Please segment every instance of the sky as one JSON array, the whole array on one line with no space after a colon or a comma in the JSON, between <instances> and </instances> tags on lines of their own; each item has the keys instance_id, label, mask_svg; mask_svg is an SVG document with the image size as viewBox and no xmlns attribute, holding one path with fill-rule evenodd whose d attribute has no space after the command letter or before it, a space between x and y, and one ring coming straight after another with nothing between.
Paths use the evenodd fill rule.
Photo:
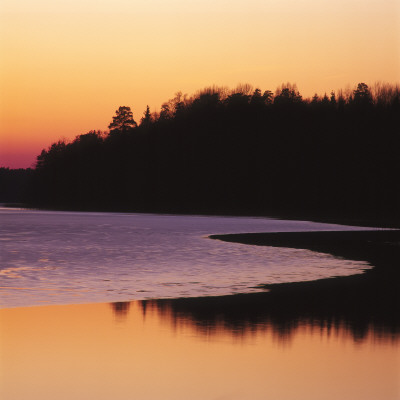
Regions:
<instances>
[{"instance_id":1,"label":"sky","mask_svg":"<svg viewBox=\"0 0 400 400\"><path fill-rule=\"evenodd\" d=\"M60 139L68 140L94 129L106 130L117 108L122 105L131 107L136 121L140 121L147 104L153 112L179 91L190 95L205 87L213 85L234 87L241 83L248 83L263 90L274 90L284 82L296 83L303 97L310 97L314 94L355 87L357 83L364 82L370 85L378 81L392 83L400 83L400 1L394 0L84 0L2 0L0 6L0 167L25 168L33 165L40 151Z\"/></svg>"}]
</instances>

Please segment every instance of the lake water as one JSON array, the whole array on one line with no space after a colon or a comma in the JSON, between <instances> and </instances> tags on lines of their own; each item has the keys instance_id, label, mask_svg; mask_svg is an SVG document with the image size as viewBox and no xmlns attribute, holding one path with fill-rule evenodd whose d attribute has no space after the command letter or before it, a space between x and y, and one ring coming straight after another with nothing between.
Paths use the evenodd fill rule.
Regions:
<instances>
[{"instance_id":1,"label":"lake water","mask_svg":"<svg viewBox=\"0 0 400 400\"><path fill-rule=\"evenodd\" d=\"M257 285L268 283L301 281L359 273L369 267L366 263L345 260L307 250L243 245L213 240L206 237L211 234L257 232L273 232L335 230L353 230L359 228L302 221L293 221L259 218L102 213L60 212L0 208L0 236L1 254L0 277L0 307L30 306L44 304L61 304L86 303L156 298L192 297L256 292L261 290Z\"/></svg>"},{"instance_id":2,"label":"lake water","mask_svg":"<svg viewBox=\"0 0 400 400\"><path fill-rule=\"evenodd\" d=\"M370 318L367 303L355 315L334 307L322 308L312 304L305 310L294 305L283 311L282 305L271 304L268 294L255 287L262 283L300 281L362 272L368 265L305 250L243 245L208 239L208 234L332 230L352 230L356 228L299 221L284 221L265 218L245 218L36 211L2 208L0 212L1 265L0 270L0 399L5 400L85 400L89 399L102 400L266 400L400 400L400 351L397 319L391 316L383 320ZM242 297L195 297L250 292Z\"/></svg>"},{"instance_id":3,"label":"lake water","mask_svg":"<svg viewBox=\"0 0 400 400\"><path fill-rule=\"evenodd\" d=\"M0 396L1 400L88 400L188 400L266 400L399 400L399 341L389 335L376 335L373 330L367 331L364 336L355 338L352 331L343 324L321 326L300 319L292 328L283 330L267 320L244 324L236 319L234 328L221 317L214 325L204 324L189 315L173 316L173 310L166 308L159 309L151 303L145 307L139 302L121 304L98 304L17 308L0 310L1 335Z\"/></svg>"}]
</instances>

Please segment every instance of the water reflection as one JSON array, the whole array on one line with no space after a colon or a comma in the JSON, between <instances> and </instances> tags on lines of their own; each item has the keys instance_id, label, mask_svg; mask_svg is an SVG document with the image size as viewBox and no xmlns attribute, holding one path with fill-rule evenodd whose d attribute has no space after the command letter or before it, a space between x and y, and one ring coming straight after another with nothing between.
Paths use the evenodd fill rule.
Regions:
<instances>
[{"instance_id":1,"label":"water reflection","mask_svg":"<svg viewBox=\"0 0 400 400\"><path fill-rule=\"evenodd\" d=\"M277 296L272 296L268 293L219 297L175 299L171 300L146 300L136 302L144 315L150 310L158 315L164 324L176 328L180 326L195 330L197 334L208 336L218 335L222 333L243 337L262 332L270 332L281 341L288 341L300 329L306 327L315 333L319 331L329 336L346 336L356 342L361 342L370 337L380 341L398 341L400 337L400 315L383 312L378 315L370 315L366 309L358 308L354 314L350 303L347 310L338 306L337 308L325 307L324 301L315 304L311 308L309 302L294 298L289 302L278 300ZM112 303L112 307L116 316L126 316L131 303Z\"/></svg>"},{"instance_id":2,"label":"water reflection","mask_svg":"<svg viewBox=\"0 0 400 400\"><path fill-rule=\"evenodd\" d=\"M112 302L114 303L110 303L110 304L113 309L114 313L118 316L126 316L129 310L130 306L130 302Z\"/></svg>"},{"instance_id":3,"label":"water reflection","mask_svg":"<svg viewBox=\"0 0 400 400\"><path fill-rule=\"evenodd\" d=\"M123 319L127 317L131 302L114 302L112 303L110 303L110 304L117 319Z\"/></svg>"},{"instance_id":4,"label":"water reflection","mask_svg":"<svg viewBox=\"0 0 400 400\"><path fill-rule=\"evenodd\" d=\"M211 336L223 332L243 337L256 332L269 331L284 341L289 339L301 328L305 326L315 331L324 332L328 335L348 335L356 342L361 342L371 336L380 341L398 341L400 334L400 230L388 231L362 232L348 232L288 233L229 235L230 240L279 246L300 247L327 253L350 260L363 260L375 266L363 274L316 281L268 285L269 292L226 296L142 301L138 303L143 310L150 309L158 313L164 322L173 326L184 325L196 330L197 334Z\"/></svg>"},{"instance_id":5,"label":"water reflection","mask_svg":"<svg viewBox=\"0 0 400 400\"><path fill-rule=\"evenodd\" d=\"M1 329L0 398L6 400L20 399L61 400L73 399L120 400L133 399L148 400L210 399L253 400L277 399L284 400L396 400L399 394L399 348L398 333L392 334L386 328L380 336L378 324L374 323L361 335L339 315L321 318L312 312L308 315L283 313L278 320L262 296L238 296L232 304L232 299L208 299L206 303L192 301L149 301L125 303L33 307L0 310Z\"/></svg>"}]
</instances>

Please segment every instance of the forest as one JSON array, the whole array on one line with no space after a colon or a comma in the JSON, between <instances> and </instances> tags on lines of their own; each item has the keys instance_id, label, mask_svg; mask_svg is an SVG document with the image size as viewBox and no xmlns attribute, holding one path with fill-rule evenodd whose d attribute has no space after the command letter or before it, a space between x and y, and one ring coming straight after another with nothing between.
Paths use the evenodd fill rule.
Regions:
<instances>
[{"instance_id":1,"label":"forest","mask_svg":"<svg viewBox=\"0 0 400 400\"><path fill-rule=\"evenodd\" d=\"M137 124L129 106L122 106L116 111L107 132L93 131L80 135L71 141L58 140L38 155L35 168L30 173L23 200L31 206L52 209L234 214L253 215L322 215L336 217L377 218L399 220L400 188L400 86L380 83L370 87L362 82L352 89L304 99L294 84L286 83L274 91L255 89L245 83L232 90L216 86L203 89L190 97L179 92L174 98L164 103L158 113L151 113L148 106Z\"/></svg>"}]
</instances>

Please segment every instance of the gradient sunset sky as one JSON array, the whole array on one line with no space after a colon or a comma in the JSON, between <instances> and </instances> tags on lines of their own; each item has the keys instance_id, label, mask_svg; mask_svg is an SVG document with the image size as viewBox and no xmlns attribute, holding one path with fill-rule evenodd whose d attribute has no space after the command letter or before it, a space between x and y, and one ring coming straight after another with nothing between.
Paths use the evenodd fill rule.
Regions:
<instances>
[{"instance_id":1,"label":"gradient sunset sky","mask_svg":"<svg viewBox=\"0 0 400 400\"><path fill-rule=\"evenodd\" d=\"M92 129L106 130L116 109L122 105L130 106L138 123L148 103L152 111L159 110L161 104L179 91L190 95L203 87L213 85L234 87L239 83L248 83L263 90L273 90L284 82L296 83L302 95L306 97L348 87L352 88L359 82L374 83L378 81L396 83L400 82L400 4L397 0L147 0L1 0L0 9L0 165L15 168L31 166L42 149L61 138L71 139Z\"/></svg>"}]
</instances>

